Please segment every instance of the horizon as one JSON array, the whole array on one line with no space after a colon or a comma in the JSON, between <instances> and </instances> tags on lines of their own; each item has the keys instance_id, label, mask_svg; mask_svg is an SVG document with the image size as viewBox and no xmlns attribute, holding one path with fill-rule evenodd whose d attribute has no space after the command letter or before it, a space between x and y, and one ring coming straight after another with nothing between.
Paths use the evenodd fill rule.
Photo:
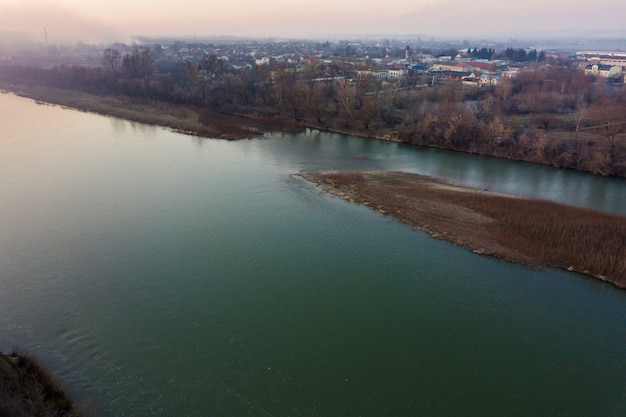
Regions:
<instances>
[{"instance_id":1,"label":"horizon","mask_svg":"<svg viewBox=\"0 0 626 417\"><path fill-rule=\"evenodd\" d=\"M331 40L364 37L408 37L449 40L509 38L538 40L542 38L566 40L570 38L591 39L626 37L621 20L626 11L626 4L615 0L599 0L592 5L580 1L566 3L561 0L532 1L524 4L494 4L481 0L470 5L456 0L411 1L403 0L389 0L384 8L372 0L335 4L329 0L305 1L293 5L281 0L269 0L261 3L248 0L233 0L210 5L197 5L188 0L156 0L149 2L138 0L131 3L114 0L101 4L85 4L76 0L32 0L28 2L13 0L0 0L0 31L5 42L40 42L44 40L52 44L73 43L126 43L138 37L153 38L199 38L308 39Z\"/></svg>"}]
</instances>

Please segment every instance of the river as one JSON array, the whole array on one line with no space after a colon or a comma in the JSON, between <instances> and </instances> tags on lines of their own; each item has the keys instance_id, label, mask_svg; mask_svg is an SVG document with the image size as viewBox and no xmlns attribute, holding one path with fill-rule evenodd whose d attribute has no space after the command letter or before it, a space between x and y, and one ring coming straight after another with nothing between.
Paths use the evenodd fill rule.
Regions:
<instances>
[{"instance_id":1,"label":"river","mask_svg":"<svg viewBox=\"0 0 626 417\"><path fill-rule=\"evenodd\" d=\"M485 258L407 227L368 209L329 196L292 174L320 170L404 170L513 194L544 198L626 215L626 181L548 167L313 131L296 135L276 134L266 138L231 142L182 135L168 130L37 103L8 94L0 94L0 349L6 352L15 347L33 354L58 376L83 410L94 416L463 416L626 416L626 292L591 278L564 271L540 270Z\"/></svg>"}]
</instances>

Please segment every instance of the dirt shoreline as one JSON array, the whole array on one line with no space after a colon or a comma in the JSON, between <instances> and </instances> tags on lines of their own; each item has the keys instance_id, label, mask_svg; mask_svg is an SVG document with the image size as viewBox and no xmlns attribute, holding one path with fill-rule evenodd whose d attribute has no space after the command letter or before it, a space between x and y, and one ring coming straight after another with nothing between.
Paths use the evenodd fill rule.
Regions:
<instances>
[{"instance_id":1,"label":"dirt shoreline","mask_svg":"<svg viewBox=\"0 0 626 417\"><path fill-rule=\"evenodd\" d=\"M363 205L427 233L436 238L452 242L479 254L535 267L553 267L581 273L609 282L621 288L626 288L626 217L579 208L544 200L522 198L454 184L434 178L399 172L333 172L329 173L303 173L298 175L318 185L322 190L347 201Z\"/></svg>"}]
</instances>

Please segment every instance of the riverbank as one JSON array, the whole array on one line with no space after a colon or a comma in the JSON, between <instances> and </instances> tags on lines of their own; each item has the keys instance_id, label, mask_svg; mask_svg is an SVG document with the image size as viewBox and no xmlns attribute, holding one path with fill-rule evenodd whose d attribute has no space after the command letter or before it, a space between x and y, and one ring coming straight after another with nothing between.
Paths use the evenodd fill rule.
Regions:
<instances>
[{"instance_id":1,"label":"riverbank","mask_svg":"<svg viewBox=\"0 0 626 417\"><path fill-rule=\"evenodd\" d=\"M400 172L344 172L340 173L306 173L300 175L334 196L371 208L420 230L426 231L434 237L452 242L479 254L536 267L554 267L582 273L611 283L621 288L626 288L626 217L569 206L545 200L522 198L449 183L435 178Z\"/></svg>"},{"instance_id":2,"label":"riverbank","mask_svg":"<svg viewBox=\"0 0 626 417\"><path fill-rule=\"evenodd\" d=\"M472 115L470 125L458 125L460 119L447 120L451 113L447 111L433 113L430 117L390 126L364 126L360 123L343 121L337 114L313 117L266 105L236 104L223 105L215 102L209 105L175 100L154 100L158 95L130 95L98 93L88 92L83 88L58 88L42 82L40 77L13 75L0 80L0 88L34 100L115 117L137 122L166 127L178 132L202 137L232 140L263 137L271 131L302 132L307 128L416 145L536 163L608 176L626 177L624 160L626 151L620 130L607 131L608 137L587 129L600 128L602 124L588 127L579 132L566 128L572 124L567 115L562 115L561 128L544 129L529 127L533 124L531 116L511 116L496 123L481 121ZM219 90L214 93L223 98L225 91ZM507 132L509 139L502 139L503 130Z\"/></svg>"},{"instance_id":3,"label":"riverbank","mask_svg":"<svg viewBox=\"0 0 626 417\"><path fill-rule=\"evenodd\" d=\"M9 355L0 353L0 416L25 417L79 417L80 415L74 408L73 402L67 395L61 385L36 360L29 356L15 353Z\"/></svg>"},{"instance_id":4,"label":"riverbank","mask_svg":"<svg viewBox=\"0 0 626 417\"><path fill-rule=\"evenodd\" d=\"M32 99L41 104L52 104L74 109L123 119L136 122L165 127L181 133L204 137L231 140L247 139L261 137L273 130L297 132L305 130L302 126L269 119L240 116L221 113L191 105L166 103L154 100L145 100L121 96L102 96L74 90L38 85L12 85L2 84L2 91L14 93L19 96Z\"/></svg>"}]
</instances>

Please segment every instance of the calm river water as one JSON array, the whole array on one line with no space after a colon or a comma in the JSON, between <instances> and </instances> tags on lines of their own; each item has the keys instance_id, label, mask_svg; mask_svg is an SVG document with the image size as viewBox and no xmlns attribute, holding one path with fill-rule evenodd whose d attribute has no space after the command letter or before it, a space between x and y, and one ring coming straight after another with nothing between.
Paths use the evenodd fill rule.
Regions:
<instances>
[{"instance_id":1,"label":"calm river water","mask_svg":"<svg viewBox=\"0 0 626 417\"><path fill-rule=\"evenodd\" d=\"M324 133L285 135L234 142L203 139L105 117L44 105L6 94L0 94L0 350L8 351L15 347L34 354L61 379L81 407L97 417L135 416L626 416L626 291L580 275L560 271L538 270L482 257L406 227L365 208L330 197L291 174L315 170L406 170L515 194L542 197L626 215L626 181L513 162Z\"/></svg>"}]
</instances>

